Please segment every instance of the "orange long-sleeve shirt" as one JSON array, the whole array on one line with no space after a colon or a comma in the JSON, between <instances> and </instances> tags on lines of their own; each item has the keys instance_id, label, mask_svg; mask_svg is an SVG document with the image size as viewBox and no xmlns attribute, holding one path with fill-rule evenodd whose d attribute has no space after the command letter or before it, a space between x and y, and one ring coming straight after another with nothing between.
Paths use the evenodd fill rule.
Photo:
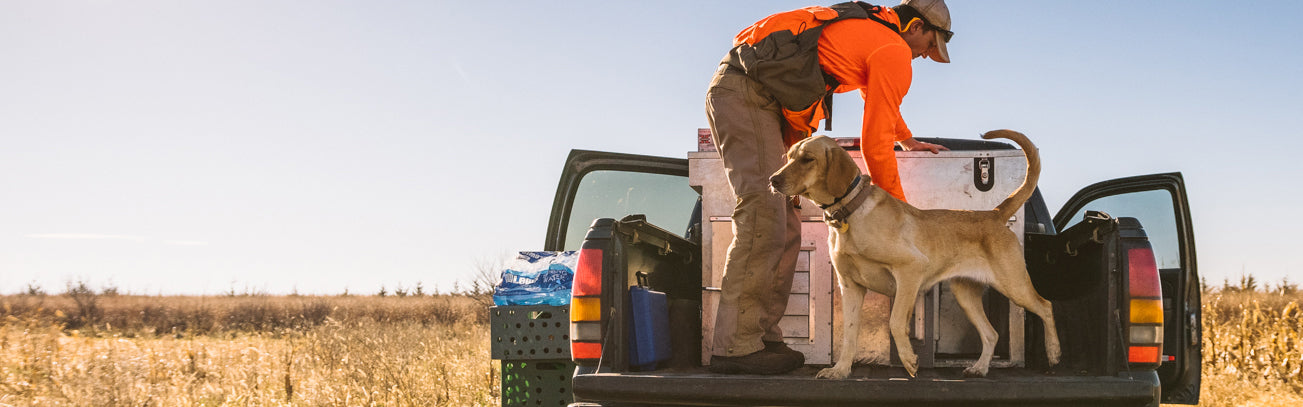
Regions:
<instances>
[{"instance_id":1,"label":"orange long-sleeve shirt","mask_svg":"<svg viewBox=\"0 0 1303 407\"><path fill-rule=\"evenodd\" d=\"M912 51L900 35L884 25L868 19L849 19L830 24L824 28L818 43L819 60L824 71L837 79L840 85L834 92L841 93L859 90L864 100L864 109L861 148L869 173L874 183L902 201L905 197L898 172L894 149L895 142L913 137L900 114L900 106L912 82ZM896 22L898 18L893 11L888 10L879 15L888 21Z\"/></svg>"}]
</instances>

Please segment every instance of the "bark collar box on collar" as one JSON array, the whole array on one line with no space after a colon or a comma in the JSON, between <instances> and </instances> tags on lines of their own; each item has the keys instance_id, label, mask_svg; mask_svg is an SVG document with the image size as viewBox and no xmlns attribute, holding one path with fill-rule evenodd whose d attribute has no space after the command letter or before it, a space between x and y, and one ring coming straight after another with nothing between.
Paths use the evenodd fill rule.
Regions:
<instances>
[{"instance_id":1,"label":"bark collar box on collar","mask_svg":"<svg viewBox=\"0 0 1303 407\"><path fill-rule=\"evenodd\" d=\"M862 177L857 175L848 191L828 206L821 206L824 211L824 222L841 232L845 232L848 226L845 220L851 214L860 207L867 198L869 194L864 192L865 185L862 181Z\"/></svg>"}]
</instances>

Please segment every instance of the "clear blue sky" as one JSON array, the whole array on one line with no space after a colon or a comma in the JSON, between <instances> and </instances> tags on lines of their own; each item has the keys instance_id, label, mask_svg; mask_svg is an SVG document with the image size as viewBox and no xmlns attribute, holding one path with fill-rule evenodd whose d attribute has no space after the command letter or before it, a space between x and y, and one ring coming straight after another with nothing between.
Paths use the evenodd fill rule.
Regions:
<instances>
[{"instance_id":1,"label":"clear blue sky","mask_svg":"<svg viewBox=\"0 0 1303 407\"><path fill-rule=\"evenodd\" d=\"M558 2L337 1L0 1L0 293L17 292L30 281L55 290L73 278L141 293L219 293L229 289L311 293L365 292L419 282L446 291L515 251L540 249L561 163L572 147L679 157L694 149L696 128L705 127L704 88L735 32L767 14L814 4L796 1L580 1ZM1303 3L1291 1L1244 3L1198 1L1098 2L952 0L951 65L916 59L913 86L901 110L916 136L969 138L996 127L1022 130L1038 144L1045 164L1040 185L1052 209L1089 183L1130 175L1182 170L1190 190L1201 273L1212 283L1247 272L1267 281L1303 281L1299 215L1303 113L1303 28L1273 16L1303 16ZM858 95L838 96L835 137L858 136Z\"/></svg>"}]
</instances>

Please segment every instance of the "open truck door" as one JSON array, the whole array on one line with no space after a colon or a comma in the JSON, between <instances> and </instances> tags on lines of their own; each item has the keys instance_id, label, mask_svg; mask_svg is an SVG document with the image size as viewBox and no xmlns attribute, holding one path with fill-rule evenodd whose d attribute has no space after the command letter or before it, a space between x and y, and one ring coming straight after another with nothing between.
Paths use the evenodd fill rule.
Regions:
<instances>
[{"instance_id":1,"label":"open truck door","mask_svg":"<svg viewBox=\"0 0 1303 407\"><path fill-rule=\"evenodd\" d=\"M1117 179L1098 183L1085 188L1074 195L1055 216L1054 223L1058 230L1065 230L1083 220L1088 212L1102 212L1117 218L1134 218L1138 220L1149 240L1159 272L1162 295L1163 321L1163 349L1157 371L1161 383L1162 403L1198 404L1201 376L1201 302L1194 237L1185 187L1181 173L1168 173Z\"/></svg>"},{"instance_id":2,"label":"open truck door","mask_svg":"<svg viewBox=\"0 0 1303 407\"><path fill-rule=\"evenodd\" d=\"M665 330L687 339L679 347L685 350L700 342L700 246L690 240L699 235L700 194L687 183L689 160L627 154L572 150L563 170L551 213L545 245L546 250L579 250L579 255L571 304L571 355L581 372L627 371L632 363L642 365L655 363L639 363L630 350L651 344L636 340L632 326L631 287L656 288L667 304L669 317L677 323ZM653 357L668 358L668 351L661 349ZM665 225L678 231L673 233L656 225ZM690 299L686 306L677 300Z\"/></svg>"},{"instance_id":3,"label":"open truck door","mask_svg":"<svg viewBox=\"0 0 1303 407\"><path fill-rule=\"evenodd\" d=\"M694 209L700 197L699 193L688 186L688 160L662 157L580 150L572 150L567 159L553 203L544 248L549 251L578 250L593 219L606 218L619 219L627 215L644 214L649 223L672 228L693 226Z\"/></svg>"}]
</instances>

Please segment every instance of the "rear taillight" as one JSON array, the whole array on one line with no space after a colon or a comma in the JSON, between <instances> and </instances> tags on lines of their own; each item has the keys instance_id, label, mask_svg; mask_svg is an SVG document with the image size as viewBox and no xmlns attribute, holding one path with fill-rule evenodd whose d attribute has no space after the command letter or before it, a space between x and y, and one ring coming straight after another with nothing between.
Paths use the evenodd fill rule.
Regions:
<instances>
[{"instance_id":1,"label":"rear taillight","mask_svg":"<svg viewBox=\"0 0 1303 407\"><path fill-rule=\"evenodd\" d=\"M1161 363L1163 339L1163 312L1162 295L1159 274L1152 248L1146 245L1129 248L1127 252L1128 291L1129 297L1127 334L1127 358L1129 363L1156 366Z\"/></svg>"},{"instance_id":2,"label":"rear taillight","mask_svg":"<svg viewBox=\"0 0 1303 407\"><path fill-rule=\"evenodd\" d=\"M571 322L570 333L572 358L576 364L585 365L595 364L600 360L602 335L601 326L601 299L603 252L600 248L582 248L579 254L572 291L570 310Z\"/></svg>"}]
</instances>

